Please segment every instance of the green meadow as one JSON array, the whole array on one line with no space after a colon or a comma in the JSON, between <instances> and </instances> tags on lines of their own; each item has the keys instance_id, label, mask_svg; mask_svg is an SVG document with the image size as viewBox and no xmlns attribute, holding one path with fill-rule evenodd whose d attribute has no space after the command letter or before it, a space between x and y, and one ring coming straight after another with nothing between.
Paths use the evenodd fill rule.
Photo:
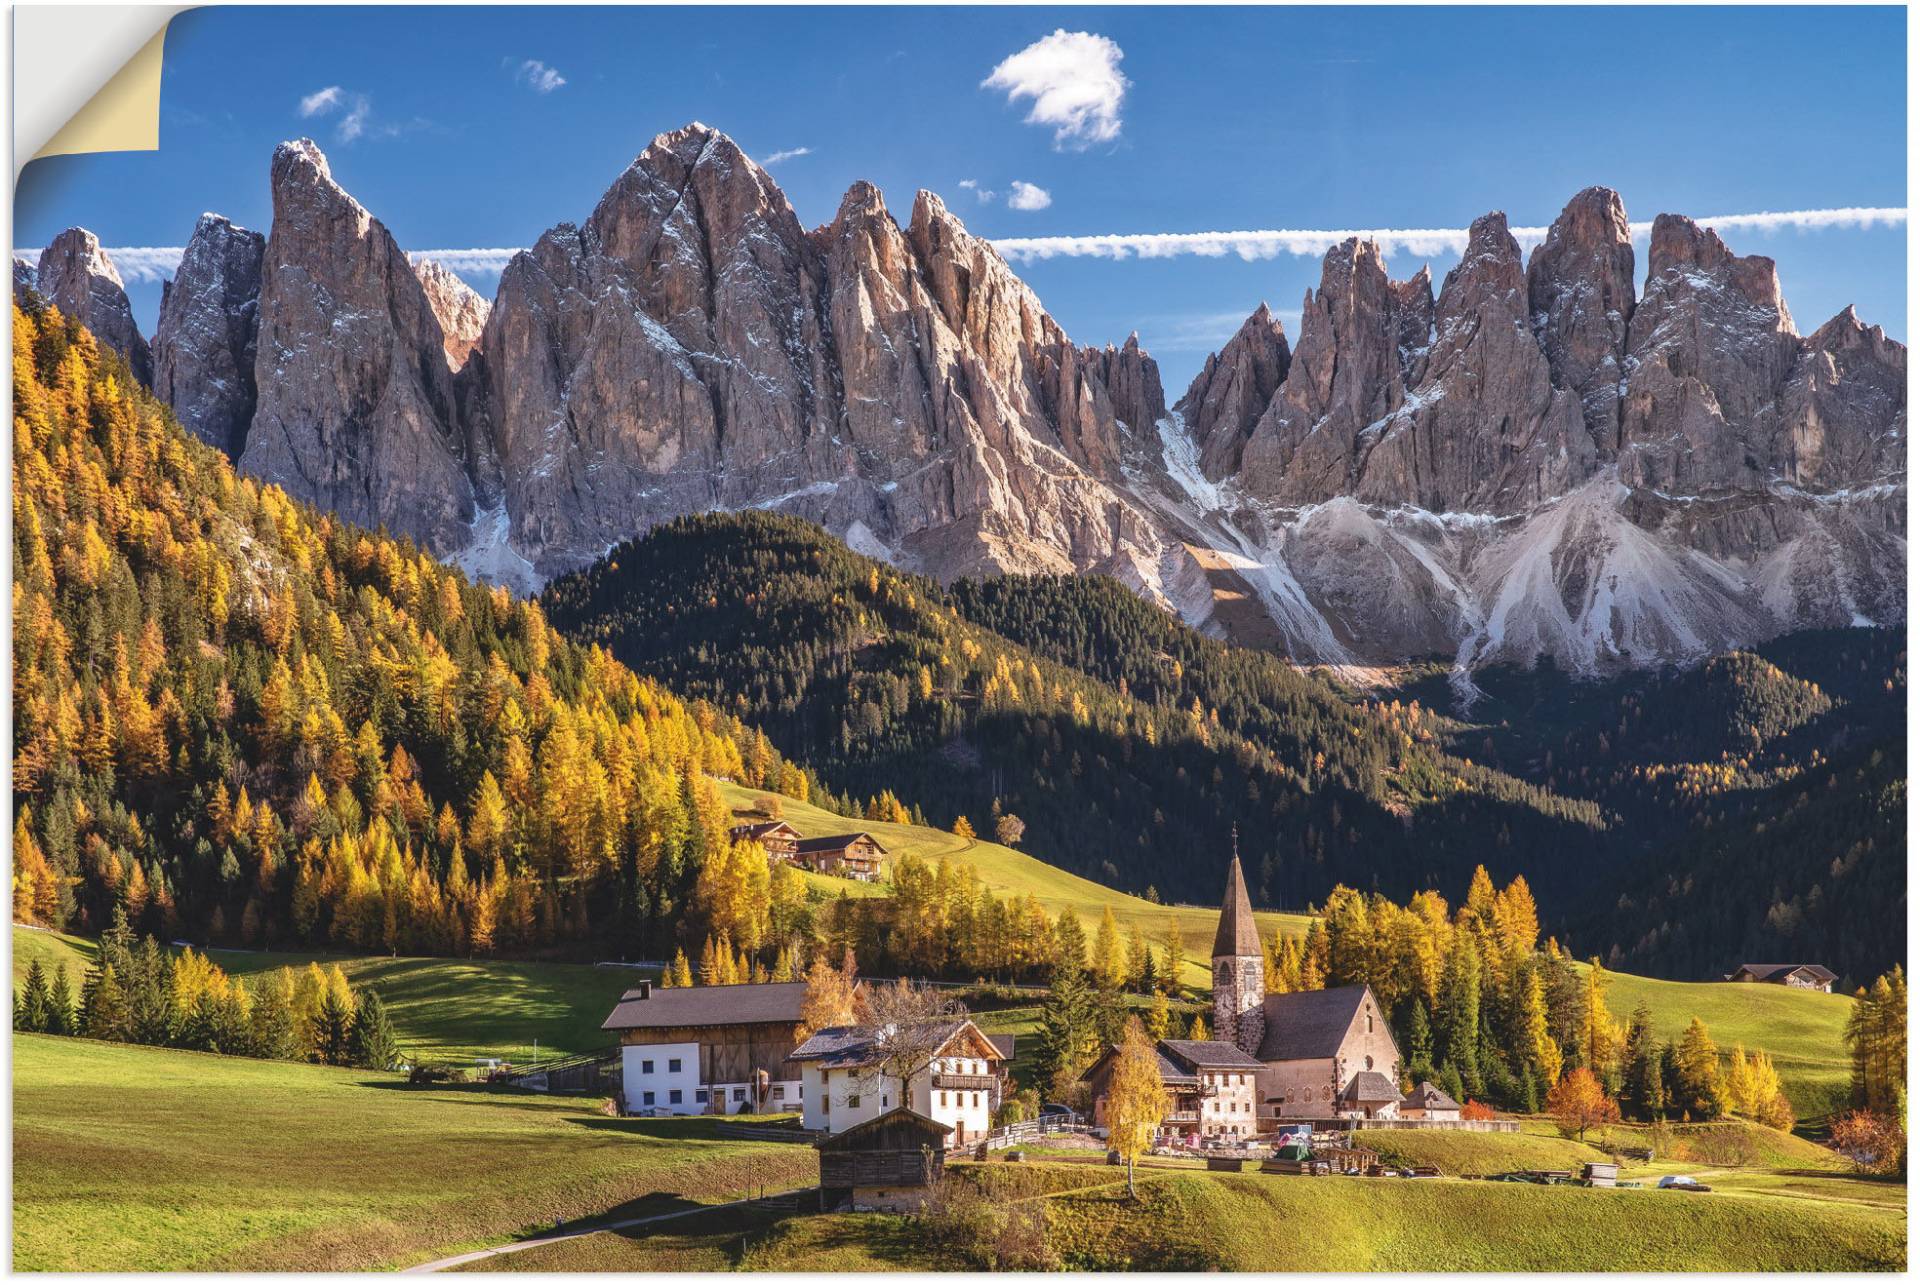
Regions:
<instances>
[{"instance_id":1,"label":"green meadow","mask_svg":"<svg viewBox=\"0 0 1920 1285\"><path fill-rule=\"evenodd\" d=\"M388 1006L403 1052L424 1060L464 1060L485 1056L523 1062L545 1055L584 1052L614 1043L599 1027L623 991L647 973L624 967L482 959L327 955L323 954L214 950L207 955L233 976L253 977L286 966L305 968L309 962L340 966L353 985L376 989ZM89 939L13 926L15 985L36 958L49 971L65 962L75 990L96 949Z\"/></svg>"},{"instance_id":2,"label":"green meadow","mask_svg":"<svg viewBox=\"0 0 1920 1285\"><path fill-rule=\"evenodd\" d=\"M813 1152L801 1146L721 1140L711 1120L625 1121L600 1114L590 1099L548 1097L483 1086L409 1087L394 1075L42 1036L14 1036L13 1264L22 1270L327 1270L395 1267L513 1239L561 1222L610 1212L631 1217L809 1184L818 1178Z\"/></svg>"}]
</instances>

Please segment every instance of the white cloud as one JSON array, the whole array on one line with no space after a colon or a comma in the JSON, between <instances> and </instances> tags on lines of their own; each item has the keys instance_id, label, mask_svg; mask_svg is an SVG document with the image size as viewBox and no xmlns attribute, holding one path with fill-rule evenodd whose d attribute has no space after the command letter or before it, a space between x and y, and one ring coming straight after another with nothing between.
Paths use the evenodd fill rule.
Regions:
<instances>
[{"instance_id":1,"label":"white cloud","mask_svg":"<svg viewBox=\"0 0 1920 1285\"><path fill-rule=\"evenodd\" d=\"M360 137L365 133L371 113L371 101L366 95L356 95L348 112L340 120L336 128L336 134L341 142L351 142Z\"/></svg>"},{"instance_id":2,"label":"white cloud","mask_svg":"<svg viewBox=\"0 0 1920 1285\"><path fill-rule=\"evenodd\" d=\"M297 111L302 118L307 118L328 113L342 104L344 94L340 86L332 85L301 98Z\"/></svg>"},{"instance_id":3,"label":"white cloud","mask_svg":"<svg viewBox=\"0 0 1920 1285\"><path fill-rule=\"evenodd\" d=\"M1007 200L1008 206L1014 210L1025 211L1036 211L1048 208L1053 203L1050 193L1039 186L1015 179L1011 185Z\"/></svg>"},{"instance_id":4,"label":"white cloud","mask_svg":"<svg viewBox=\"0 0 1920 1285\"><path fill-rule=\"evenodd\" d=\"M1059 257L1162 258L1186 255L1221 257L1231 254L1247 261L1269 259L1288 254L1316 258L1332 245L1352 237L1375 240L1387 255L1429 256L1461 253L1467 243L1467 228L1395 229L1259 230L1187 233L1110 234L999 239L994 244L1007 257L1021 262ZM1908 212L1897 207L1851 207L1833 209L1720 215L1695 220L1718 231L1806 229L1904 225ZM1511 234L1524 248L1545 239L1547 227L1511 227ZM1652 226L1651 221L1630 224L1635 240L1645 240Z\"/></svg>"},{"instance_id":5,"label":"white cloud","mask_svg":"<svg viewBox=\"0 0 1920 1285\"><path fill-rule=\"evenodd\" d=\"M364 94L346 91L336 84L302 97L298 105L298 114L303 118L327 116L345 108L335 127L337 140L347 144L361 137L368 131L372 115L371 98ZM398 132L390 128L387 133Z\"/></svg>"},{"instance_id":6,"label":"white cloud","mask_svg":"<svg viewBox=\"0 0 1920 1285\"><path fill-rule=\"evenodd\" d=\"M1101 35L1060 29L1005 59L981 83L981 87L1004 91L1010 104L1027 97L1033 100L1026 123L1054 127L1054 148L1079 150L1115 139L1122 129L1121 108L1129 83L1118 69L1124 53L1116 43Z\"/></svg>"},{"instance_id":7,"label":"white cloud","mask_svg":"<svg viewBox=\"0 0 1920 1285\"><path fill-rule=\"evenodd\" d=\"M515 73L515 79L541 94L548 94L567 84L567 79L554 68L537 59L528 59L520 63Z\"/></svg>"},{"instance_id":8,"label":"white cloud","mask_svg":"<svg viewBox=\"0 0 1920 1285\"><path fill-rule=\"evenodd\" d=\"M977 180L969 178L958 181L958 187L974 193L977 199L983 204L992 201L998 194L995 190L983 187Z\"/></svg>"},{"instance_id":9,"label":"white cloud","mask_svg":"<svg viewBox=\"0 0 1920 1285\"><path fill-rule=\"evenodd\" d=\"M1026 260L1060 257L1155 258L1189 254L1218 257L1231 253L1247 259L1273 258L1283 253L1318 256L1329 246L1352 235L1377 239L1388 253L1433 254L1464 248L1466 229L1375 229L1371 230L1269 231L1004 238L991 243L1009 259ZM1722 215L1695 220L1720 231L1892 227L1906 225L1909 211L1901 207L1850 207L1828 209ZM106 247L124 279L148 281L166 278L176 270L184 247ZM497 275L520 248L467 248L410 252L413 259L431 258L462 275ZM1523 244L1543 239L1546 228L1516 228L1511 231ZM1651 228L1651 222L1630 224L1635 240L1644 240ZM39 249L15 248L14 255L37 263ZM1293 328L1298 313L1274 312Z\"/></svg>"},{"instance_id":10,"label":"white cloud","mask_svg":"<svg viewBox=\"0 0 1920 1285\"><path fill-rule=\"evenodd\" d=\"M800 147L776 151L761 159L760 164L764 167L770 167L785 161L810 155L812 151L811 147L802 146Z\"/></svg>"}]
</instances>

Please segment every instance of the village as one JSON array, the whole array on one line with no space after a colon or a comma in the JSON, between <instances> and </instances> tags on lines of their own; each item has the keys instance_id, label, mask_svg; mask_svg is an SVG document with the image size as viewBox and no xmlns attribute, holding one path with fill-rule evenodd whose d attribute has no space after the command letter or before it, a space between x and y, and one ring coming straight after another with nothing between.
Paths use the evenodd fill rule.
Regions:
<instances>
[{"instance_id":1,"label":"village","mask_svg":"<svg viewBox=\"0 0 1920 1285\"><path fill-rule=\"evenodd\" d=\"M1521 1121L1455 1098L1430 1080L1407 1081L1405 1060L1371 987L1364 984L1270 994L1265 983L1267 964L1239 856L1232 856L1211 953L1210 1038L1146 1038L1135 1021L1125 1042L1106 1047L1077 1079L1072 1102L1047 1102L1023 1113L1013 1073L1018 1036L988 1032L939 986L829 972L830 995L815 981L771 981L685 987L641 981L626 991L602 1024L618 1051L527 1070L511 1082L542 1090L606 1089L616 1112L627 1117L744 1116L737 1135L810 1142L819 1153L819 1210L915 1212L932 1200L949 1160L1019 1162L1030 1152L1126 1167L1130 1184L1135 1162L1203 1162L1209 1171L1417 1179L1440 1176L1435 1165L1396 1165L1359 1140L1363 1131L1420 1131L1435 1134L1517 1134ZM887 850L871 833L853 832L807 838L785 820L747 820L731 836L763 845L770 860L865 883L884 879ZM1816 964L1741 964L1721 980L1828 990L1835 975ZM1494 1176L1515 1181L1621 1187L1618 1164L1594 1161L1575 1169L1515 1171ZM1691 1179L1667 1177L1660 1186L1705 1191Z\"/></svg>"}]
</instances>

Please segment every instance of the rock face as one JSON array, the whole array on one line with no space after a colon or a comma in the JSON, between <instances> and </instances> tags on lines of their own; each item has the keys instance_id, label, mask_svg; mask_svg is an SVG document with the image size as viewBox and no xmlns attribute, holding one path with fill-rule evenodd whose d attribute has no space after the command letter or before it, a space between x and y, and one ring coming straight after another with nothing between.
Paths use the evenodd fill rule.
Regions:
<instances>
[{"instance_id":1,"label":"rock face","mask_svg":"<svg viewBox=\"0 0 1920 1285\"><path fill-rule=\"evenodd\" d=\"M16 301L24 300L28 292L37 292L35 265L22 258L14 257L12 261L13 290Z\"/></svg>"},{"instance_id":2,"label":"rock face","mask_svg":"<svg viewBox=\"0 0 1920 1285\"><path fill-rule=\"evenodd\" d=\"M262 273L256 367L258 402L239 462L242 469L358 523L412 536L432 549L450 552L468 542L476 508L443 332L417 276L388 231L333 181L325 157L309 139L276 148L271 171L274 215Z\"/></svg>"},{"instance_id":3,"label":"rock face","mask_svg":"<svg viewBox=\"0 0 1920 1285\"><path fill-rule=\"evenodd\" d=\"M1583 419L1600 459L1611 459L1619 448L1620 386L1629 323L1635 306L1634 256L1628 219L1619 195L1608 189L1593 186L1578 194L1569 202L1527 262L1527 285L1532 326L1550 367L1555 386L1572 390L1580 401Z\"/></svg>"},{"instance_id":4,"label":"rock face","mask_svg":"<svg viewBox=\"0 0 1920 1285\"><path fill-rule=\"evenodd\" d=\"M1880 327L1865 327L1850 307L1805 339L1778 402L1777 424L1769 457L1775 470L1793 485L1828 490L1905 475L1906 348L1886 337Z\"/></svg>"},{"instance_id":5,"label":"rock face","mask_svg":"<svg viewBox=\"0 0 1920 1285\"><path fill-rule=\"evenodd\" d=\"M442 330L444 349L450 370L459 371L466 363L467 359L479 345L490 310L488 302L456 275L435 260L421 260L413 265L430 307Z\"/></svg>"},{"instance_id":6,"label":"rock face","mask_svg":"<svg viewBox=\"0 0 1920 1285\"><path fill-rule=\"evenodd\" d=\"M1373 437L1372 430L1404 403L1410 383L1426 358L1422 322L1431 323L1434 305L1424 275L1407 284L1390 281L1377 245L1355 238L1331 249L1324 260L1320 287L1304 299L1301 338L1292 352L1287 377L1247 439L1239 478L1249 491L1281 503L1313 503L1352 493Z\"/></svg>"},{"instance_id":7,"label":"rock face","mask_svg":"<svg viewBox=\"0 0 1920 1285\"><path fill-rule=\"evenodd\" d=\"M150 387L153 375L149 346L137 327L120 274L94 234L82 228L70 228L58 235L42 252L35 275L35 288L54 306L89 329L99 341L125 357L136 379Z\"/></svg>"},{"instance_id":8,"label":"rock face","mask_svg":"<svg viewBox=\"0 0 1920 1285\"><path fill-rule=\"evenodd\" d=\"M1418 382L1413 394L1360 444L1365 454L1353 492L1361 501L1390 506L1408 504L1431 511L1518 512L1564 492L1589 475L1595 451L1573 393L1552 385L1548 361L1529 329L1527 285L1518 248L1501 214L1490 214L1474 222L1462 262L1448 274L1436 307L1434 337L1417 370L1403 358L1401 369ZM1421 317L1402 302L1398 315L1416 319Z\"/></svg>"},{"instance_id":9,"label":"rock face","mask_svg":"<svg viewBox=\"0 0 1920 1285\"><path fill-rule=\"evenodd\" d=\"M1198 446L1201 467L1207 477L1217 479L1239 471L1244 444L1288 373L1290 353L1284 329L1263 301L1220 352L1212 354L1175 408Z\"/></svg>"},{"instance_id":10,"label":"rock face","mask_svg":"<svg viewBox=\"0 0 1920 1285\"><path fill-rule=\"evenodd\" d=\"M1453 655L1461 692L1471 694L1473 667L1549 655L1574 672L1683 661L1801 627L1904 621L1905 348L1846 312L1804 340L1796 335L1770 259L1735 257L1711 230L1665 214L1653 224L1646 287L1635 301L1629 223L1615 193L1591 188L1571 200L1524 272L1502 215L1480 218L1435 305L1419 281L1392 283L1372 246L1351 241L1329 251L1286 376L1249 434L1237 472L1224 449L1212 457L1210 488L1186 483L1190 505L1212 516L1194 526L1263 598L1290 654L1359 666L1436 653ZM1169 476L1184 478L1171 450Z\"/></svg>"},{"instance_id":11,"label":"rock face","mask_svg":"<svg viewBox=\"0 0 1920 1285\"><path fill-rule=\"evenodd\" d=\"M780 506L820 520L858 546L940 574L999 568L1069 570L1154 544L1152 527L1103 481L1119 473L1123 414L1164 415L1156 368L1136 344L1107 353L1076 349L991 247L970 235L933 195L921 193L904 232L869 183L850 189L831 225L807 233L772 179L718 131L696 124L658 138L611 187L583 226L559 225L507 267L481 343L488 377L488 418L515 549L545 575L578 566L661 519L709 507Z\"/></svg>"},{"instance_id":12,"label":"rock face","mask_svg":"<svg viewBox=\"0 0 1920 1285\"><path fill-rule=\"evenodd\" d=\"M1636 300L1630 226L1618 195L1597 187L1574 196L1526 265L1502 214L1481 217L1436 297L1427 269L1395 282L1377 245L1356 238L1329 249L1294 346L1263 304L1168 411L1156 364L1139 345L1076 346L990 244L972 235L933 193L919 192L903 227L872 184L855 183L828 224L808 231L767 174L720 132L697 124L657 137L611 185L583 224L558 224L508 264L491 307L438 264L411 264L384 228L337 185L311 142L283 144L273 159L274 226L267 242L214 217L203 219L165 303L156 349L160 390L199 434L239 452L242 467L361 523L384 523L477 574L528 590L672 516L714 508L778 507L820 522L860 551L944 578L997 571L1109 573L1203 628L1318 663L1358 667L1445 654L1465 695L1475 666L1551 656L1574 673L1687 660L1794 628L1904 621L1906 349L1846 311L1804 339L1796 334L1768 259L1735 257L1712 231L1670 215L1653 224L1645 287ZM40 279L135 351L124 294L92 238L74 231L48 249Z\"/></svg>"},{"instance_id":13,"label":"rock face","mask_svg":"<svg viewBox=\"0 0 1920 1285\"><path fill-rule=\"evenodd\" d=\"M266 238L213 213L200 217L174 278L164 285L158 325L152 345L155 393L171 404L182 425L201 439L236 457L241 453L256 406L255 362L259 320L258 313Z\"/></svg>"},{"instance_id":14,"label":"rock face","mask_svg":"<svg viewBox=\"0 0 1920 1285\"><path fill-rule=\"evenodd\" d=\"M1660 215L1652 228L1646 289L1630 323L1622 413L1621 471L1625 481L1666 491L1703 492L1760 486L1771 473L1765 430L1776 397L1800 348L1770 258L1734 256L1713 232L1679 216Z\"/></svg>"}]
</instances>

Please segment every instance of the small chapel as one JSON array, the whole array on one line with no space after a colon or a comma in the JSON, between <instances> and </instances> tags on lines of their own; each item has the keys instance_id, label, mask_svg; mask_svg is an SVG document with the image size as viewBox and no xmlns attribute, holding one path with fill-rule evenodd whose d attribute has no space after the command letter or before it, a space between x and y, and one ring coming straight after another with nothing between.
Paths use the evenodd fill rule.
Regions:
<instances>
[{"instance_id":1,"label":"small chapel","mask_svg":"<svg viewBox=\"0 0 1920 1285\"><path fill-rule=\"evenodd\" d=\"M1379 1001L1365 984L1283 994L1268 994L1265 982L1265 954L1258 931L1237 852L1229 866L1226 891L1212 954L1213 1039L1231 1044L1261 1063L1255 1082L1260 1133L1292 1123L1324 1120L1397 1118L1402 1100L1400 1054Z\"/></svg>"}]
</instances>

